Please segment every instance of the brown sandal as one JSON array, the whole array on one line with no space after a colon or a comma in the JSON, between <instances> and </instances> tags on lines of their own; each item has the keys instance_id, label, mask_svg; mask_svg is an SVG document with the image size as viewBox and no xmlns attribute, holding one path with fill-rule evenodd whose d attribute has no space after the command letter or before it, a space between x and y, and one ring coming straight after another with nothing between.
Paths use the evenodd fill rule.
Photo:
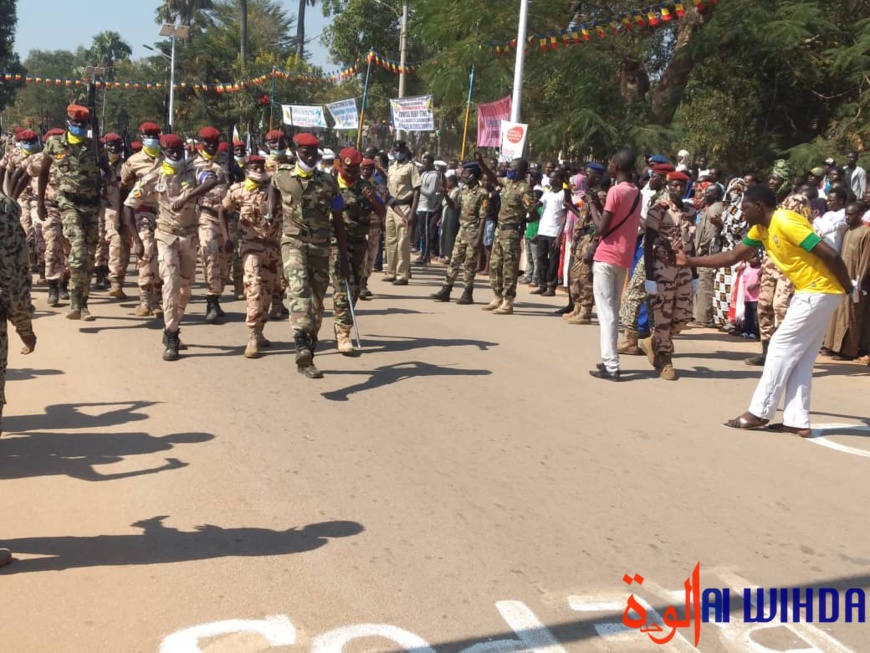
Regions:
<instances>
[{"instance_id":1,"label":"brown sandal","mask_svg":"<svg viewBox=\"0 0 870 653\"><path fill-rule=\"evenodd\" d=\"M764 430L769 420L764 420L755 416L750 414L750 418L746 417L746 414L737 417L724 423L725 427L744 430Z\"/></svg>"}]
</instances>

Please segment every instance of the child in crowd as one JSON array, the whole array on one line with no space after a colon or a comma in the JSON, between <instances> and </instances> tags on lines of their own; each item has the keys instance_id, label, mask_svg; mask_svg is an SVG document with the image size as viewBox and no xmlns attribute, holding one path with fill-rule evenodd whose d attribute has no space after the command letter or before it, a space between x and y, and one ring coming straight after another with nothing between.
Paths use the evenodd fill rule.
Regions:
<instances>
[{"instance_id":1,"label":"child in crowd","mask_svg":"<svg viewBox=\"0 0 870 653\"><path fill-rule=\"evenodd\" d=\"M759 339L760 335L757 310L760 286L761 263L758 254L748 261L742 272L742 277L744 312L743 328L741 336L748 339Z\"/></svg>"}]
</instances>

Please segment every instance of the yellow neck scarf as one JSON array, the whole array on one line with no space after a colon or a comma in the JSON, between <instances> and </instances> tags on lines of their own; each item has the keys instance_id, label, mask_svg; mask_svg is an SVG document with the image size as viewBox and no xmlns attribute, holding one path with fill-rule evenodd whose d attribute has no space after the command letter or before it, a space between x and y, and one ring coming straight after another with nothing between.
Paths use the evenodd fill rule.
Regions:
<instances>
[{"instance_id":1,"label":"yellow neck scarf","mask_svg":"<svg viewBox=\"0 0 870 653\"><path fill-rule=\"evenodd\" d=\"M204 159L209 160L210 160L214 159L214 155L212 155L207 152L203 148L200 152Z\"/></svg>"},{"instance_id":2,"label":"yellow neck scarf","mask_svg":"<svg viewBox=\"0 0 870 653\"><path fill-rule=\"evenodd\" d=\"M168 176L175 175L177 170L170 165L164 161L162 164L161 170L163 174Z\"/></svg>"},{"instance_id":3,"label":"yellow neck scarf","mask_svg":"<svg viewBox=\"0 0 870 653\"><path fill-rule=\"evenodd\" d=\"M108 159L110 163L114 163L118 161L120 158L120 154L116 154L110 153L108 155Z\"/></svg>"},{"instance_id":4,"label":"yellow neck scarf","mask_svg":"<svg viewBox=\"0 0 870 653\"><path fill-rule=\"evenodd\" d=\"M244 187L247 192L252 192L258 189L261 185L261 184L249 178L245 179Z\"/></svg>"},{"instance_id":5,"label":"yellow neck scarf","mask_svg":"<svg viewBox=\"0 0 870 653\"><path fill-rule=\"evenodd\" d=\"M337 177L339 188L343 190L348 188L352 185L351 184L345 180L341 174L340 173Z\"/></svg>"},{"instance_id":6,"label":"yellow neck scarf","mask_svg":"<svg viewBox=\"0 0 870 653\"><path fill-rule=\"evenodd\" d=\"M295 171L298 177L305 178L311 178L313 175L315 170L308 172L302 169L297 163L295 167Z\"/></svg>"},{"instance_id":7,"label":"yellow neck scarf","mask_svg":"<svg viewBox=\"0 0 870 653\"><path fill-rule=\"evenodd\" d=\"M160 152L159 148L155 148L143 147L143 151L150 157L155 159L159 156Z\"/></svg>"},{"instance_id":8,"label":"yellow neck scarf","mask_svg":"<svg viewBox=\"0 0 870 653\"><path fill-rule=\"evenodd\" d=\"M72 145L79 145L83 143L86 137L79 137L75 136L69 132L67 132L67 142Z\"/></svg>"}]
</instances>

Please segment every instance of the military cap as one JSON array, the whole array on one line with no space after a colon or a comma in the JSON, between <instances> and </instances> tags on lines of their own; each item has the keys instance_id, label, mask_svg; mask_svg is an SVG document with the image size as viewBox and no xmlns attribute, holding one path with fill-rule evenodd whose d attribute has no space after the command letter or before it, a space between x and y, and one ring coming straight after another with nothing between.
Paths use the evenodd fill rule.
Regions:
<instances>
[{"instance_id":1,"label":"military cap","mask_svg":"<svg viewBox=\"0 0 870 653\"><path fill-rule=\"evenodd\" d=\"M669 163L668 158L663 155L657 154L650 157L649 162L655 164L665 164Z\"/></svg>"},{"instance_id":2,"label":"military cap","mask_svg":"<svg viewBox=\"0 0 870 653\"><path fill-rule=\"evenodd\" d=\"M690 179L688 175L682 172L673 171L675 172L670 172L667 176L667 181L679 181L688 182Z\"/></svg>"},{"instance_id":3,"label":"military cap","mask_svg":"<svg viewBox=\"0 0 870 653\"><path fill-rule=\"evenodd\" d=\"M585 168L593 170L599 173L605 173L605 167L602 163L596 162L589 162L585 164Z\"/></svg>"},{"instance_id":4,"label":"military cap","mask_svg":"<svg viewBox=\"0 0 870 653\"><path fill-rule=\"evenodd\" d=\"M43 136L43 141L46 142L50 138L56 136L62 136L65 132L65 130L59 128L55 128L46 132Z\"/></svg>"},{"instance_id":5,"label":"military cap","mask_svg":"<svg viewBox=\"0 0 870 653\"><path fill-rule=\"evenodd\" d=\"M376 165L374 160L370 158L363 158L360 165L363 166L370 166L374 167Z\"/></svg>"},{"instance_id":6,"label":"military cap","mask_svg":"<svg viewBox=\"0 0 870 653\"><path fill-rule=\"evenodd\" d=\"M141 142L137 140L131 142L130 147L131 151L134 153L140 152L143 148L143 146L142 142Z\"/></svg>"},{"instance_id":7,"label":"military cap","mask_svg":"<svg viewBox=\"0 0 870 653\"><path fill-rule=\"evenodd\" d=\"M265 136L266 141L272 140L278 140L284 137L284 132L280 130L270 130Z\"/></svg>"},{"instance_id":8,"label":"military cap","mask_svg":"<svg viewBox=\"0 0 870 653\"><path fill-rule=\"evenodd\" d=\"M312 134L303 132L294 136L293 140L296 145L300 147L318 147L320 144L320 140Z\"/></svg>"},{"instance_id":9,"label":"military cap","mask_svg":"<svg viewBox=\"0 0 870 653\"><path fill-rule=\"evenodd\" d=\"M660 163L652 166L652 172L665 175L675 172L675 168L673 165L666 163Z\"/></svg>"},{"instance_id":10,"label":"military cap","mask_svg":"<svg viewBox=\"0 0 870 653\"><path fill-rule=\"evenodd\" d=\"M224 152L228 151L229 147L228 143L224 141L223 141L219 143L218 150L220 152Z\"/></svg>"},{"instance_id":11,"label":"military cap","mask_svg":"<svg viewBox=\"0 0 870 653\"><path fill-rule=\"evenodd\" d=\"M475 174L479 174L483 171L480 166L477 162L464 163L462 167L470 173Z\"/></svg>"},{"instance_id":12,"label":"military cap","mask_svg":"<svg viewBox=\"0 0 870 653\"><path fill-rule=\"evenodd\" d=\"M263 164L265 163L265 158L261 156L257 155L249 156L245 163L247 165L258 163Z\"/></svg>"},{"instance_id":13,"label":"military cap","mask_svg":"<svg viewBox=\"0 0 870 653\"><path fill-rule=\"evenodd\" d=\"M363 158L360 152L354 148L343 148L339 154L339 158L342 164L346 166L356 166L362 164Z\"/></svg>"},{"instance_id":14,"label":"military cap","mask_svg":"<svg viewBox=\"0 0 870 653\"><path fill-rule=\"evenodd\" d=\"M161 130L160 126L155 123L151 122L143 122L139 127L139 133L144 134L150 136L159 136Z\"/></svg>"},{"instance_id":15,"label":"military cap","mask_svg":"<svg viewBox=\"0 0 870 653\"><path fill-rule=\"evenodd\" d=\"M20 136L21 132L25 131L26 128L19 126L18 126L14 128L13 133L16 140L20 140Z\"/></svg>"},{"instance_id":16,"label":"military cap","mask_svg":"<svg viewBox=\"0 0 870 653\"><path fill-rule=\"evenodd\" d=\"M20 141L28 142L32 141L39 140L38 134L34 131L30 129L25 129L19 134Z\"/></svg>"},{"instance_id":17,"label":"military cap","mask_svg":"<svg viewBox=\"0 0 870 653\"><path fill-rule=\"evenodd\" d=\"M160 136L159 143L162 148L173 149L179 148L183 147L183 142L180 136L176 134L164 134Z\"/></svg>"},{"instance_id":18,"label":"military cap","mask_svg":"<svg viewBox=\"0 0 870 653\"><path fill-rule=\"evenodd\" d=\"M238 140L234 140L233 143L233 147L235 148L242 147L246 147L246 144L242 141Z\"/></svg>"},{"instance_id":19,"label":"military cap","mask_svg":"<svg viewBox=\"0 0 870 653\"><path fill-rule=\"evenodd\" d=\"M82 122L88 120L90 117L90 110L86 107L75 104L70 104L67 108L67 116L71 121Z\"/></svg>"},{"instance_id":20,"label":"military cap","mask_svg":"<svg viewBox=\"0 0 870 653\"><path fill-rule=\"evenodd\" d=\"M198 134L200 138L206 141L219 141L221 136L221 132L215 128L211 126L205 126L199 130Z\"/></svg>"},{"instance_id":21,"label":"military cap","mask_svg":"<svg viewBox=\"0 0 870 653\"><path fill-rule=\"evenodd\" d=\"M102 140L106 143L118 143L122 142L122 137L118 134L114 132L110 132L105 135Z\"/></svg>"}]
</instances>

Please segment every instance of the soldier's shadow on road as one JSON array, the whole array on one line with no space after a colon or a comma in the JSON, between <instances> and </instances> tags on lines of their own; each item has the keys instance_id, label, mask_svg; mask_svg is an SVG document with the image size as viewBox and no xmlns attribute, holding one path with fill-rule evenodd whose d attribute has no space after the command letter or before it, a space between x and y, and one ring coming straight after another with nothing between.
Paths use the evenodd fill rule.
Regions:
<instances>
[{"instance_id":1,"label":"soldier's shadow on road","mask_svg":"<svg viewBox=\"0 0 870 653\"><path fill-rule=\"evenodd\" d=\"M52 376L65 374L63 370L48 369L20 368L18 369L8 369L6 377L6 381L16 381L33 380L41 376Z\"/></svg>"},{"instance_id":2,"label":"soldier's shadow on road","mask_svg":"<svg viewBox=\"0 0 870 653\"><path fill-rule=\"evenodd\" d=\"M416 351L423 348L436 347L474 347L482 351L487 351L492 347L496 347L499 343L481 340L467 339L452 339L424 338L401 336L388 336L376 334L365 335L362 341L365 354L372 353Z\"/></svg>"},{"instance_id":3,"label":"soldier's shadow on road","mask_svg":"<svg viewBox=\"0 0 870 653\"><path fill-rule=\"evenodd\" d=\"M46 557L18 560L0 572L6 574L62 570L76 568L159 564L233 557L257 557L296 554L314 550L326 545L331 539L355 536L365 531L363 525L353 521L327 521L281 531L259 528L224 528L212 525L197 526L195 531L189 532L163 526L164 515L136 522L132 526L143 530L141 534L20 538L3 541L3 545L18 555L37 555Z\"/></svg>"},{"instance_id":4,"label":"soldier's shadow on road","mask_svg":"<svg viewBox=\"0 0 870 653\"><path fill-rule=\"evenodd\" d=\"M8 433L19 433L38 430L99 428L116 426L132 422L147 420L148 415L139 411L157 404L157 402L145 401L129 401L125 402L103 402L56 404L47 406L42 414L18 416L4 416L3 429Z\"/></svg>"},{"instance_id":5,"label":"soldier's shadow on road","mask_svg":"<svg viewBox=\"0 0 870 653\"><path fill-rule=\"evenodd\" d=\"M369 371L327 371L326 375L342 375L347 374L369 376L367 380L341 389L320 393L324 398L333 401L349 401L350 395L394 384L404 380L421 377L444 376L480 376L493 374L490 370L457 368L445 366L440 366L418 361L408 362L382 366Z\"/></svg>"}]
</instances>

